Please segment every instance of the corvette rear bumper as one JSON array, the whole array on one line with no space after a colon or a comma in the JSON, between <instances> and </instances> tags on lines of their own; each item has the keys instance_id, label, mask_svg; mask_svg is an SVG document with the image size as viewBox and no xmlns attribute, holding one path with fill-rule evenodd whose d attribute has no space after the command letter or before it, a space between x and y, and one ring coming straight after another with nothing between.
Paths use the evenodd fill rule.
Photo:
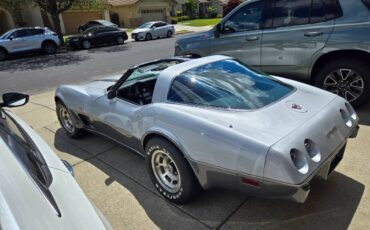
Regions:
<instances>
[{"instance_id":1,"label":"corvette rear bumper","mask_svg":"<svg viewBox=\"0 0 370 230\"><path fill-rule=\"evenodd\" d=\"M320 167L305 179L303 183L295 185L296 184L289 184L264 178L259 178L248 175L241 174L214 167L206 164L191 162L193 168L202 187L207 190L213 188L222 188L241 191L252 196L273 199L278 199L287 200L299 203L304 203L309 195L311 188L310 184L314 178L320 178L327 180L342 159L346 148L346 140L332 153ZM355 129L353 132L356 133Z\"/></svg>"},{"instance_id":2,"label":"corvette rear bumper","mask_svg":"<svg viewBox=\"0 0 370 230\"><path fill-rule=\"evenodd\" d=\"M343 144L339 146L321 166L302 183L298 185L294 185L266 179L259 181L259 186L251 186L250 184L246 185L242 183L238 186L240 190L252 195L259 197L277 199L281 199L293 201L299 203L304 203L309 195L311 188L310 184L314 178L320 178L326 180L328 179L336 167L340 162L343 158L346 147L346 141Z\"/></svg>"}]
</instances>

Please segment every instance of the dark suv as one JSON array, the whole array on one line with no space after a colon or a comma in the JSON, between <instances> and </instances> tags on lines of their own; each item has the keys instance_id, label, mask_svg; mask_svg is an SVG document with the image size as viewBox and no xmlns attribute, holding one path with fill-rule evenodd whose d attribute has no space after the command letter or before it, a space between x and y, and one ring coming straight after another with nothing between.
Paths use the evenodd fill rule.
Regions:
<instances>
[{"instance_id":1,"label":"dark suv","mask_svg":"<svg viewBox=\"0 0 370 230\"><path fill-rule=\"evenodd\" d=\"M176 42L176 55L182 55L205 56L213 54L221 54L235 57L249 65L267 73L309 82L319 87L344 97L355 106L361 105L369 99L370 93L370 0L252 0L243 3L223 18L221 22L211 30L193 35L180 39Z\"/></svg>"}]
</instances>

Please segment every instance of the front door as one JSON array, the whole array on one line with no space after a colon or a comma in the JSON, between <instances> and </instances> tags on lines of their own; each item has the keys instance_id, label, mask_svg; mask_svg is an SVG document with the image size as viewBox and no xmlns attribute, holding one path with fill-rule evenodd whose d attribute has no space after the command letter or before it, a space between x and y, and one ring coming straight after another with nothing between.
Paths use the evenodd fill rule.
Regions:
<instances>
[{"instance_id":1,"label":"front door","mask_svg":"<svg viewBox=\"0 0 370 230\"><path fill-rule=\"evenodd\" d=\"M262 44L262 56L261 60L262 70L267 73L278 75L283 77L306 78L308 71L308 67L312 59L313 55L324 47L332 31L334 24L334 20L331 20L332 15L325 11L326 7L323 0L276 0L274 6L272 6L273 12L271 20L271 28L265 29L263 33Z\"/></svg>"},{"instance_id":2,"label":"front door","mask_svg":"<svg viewBox=\"0 0 370 230\"><path fill-rule=\"evenodd\" d=\"M222 27L220 36L218 38L214 38L211 42L211 54L220 54L234 57L240 60L246 64L257 68L260 66L261 56L262 26L264 21L263 16L265 1L258 1L246 5L222 22L221 28Z\"/></svg>"}]
</instances>

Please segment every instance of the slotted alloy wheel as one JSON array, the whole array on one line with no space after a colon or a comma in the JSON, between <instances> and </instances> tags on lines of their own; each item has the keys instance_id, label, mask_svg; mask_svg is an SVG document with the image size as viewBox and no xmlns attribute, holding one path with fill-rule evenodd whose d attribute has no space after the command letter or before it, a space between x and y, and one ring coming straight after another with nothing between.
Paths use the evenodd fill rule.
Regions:
<instances>
[{"instance_id":1,"label":"slotted alloy wheel","mask_svg":"<svg viewBox=\"0 0 370 230\"><path fill-rule=\"evenodd\" d=\"M339 69L330 73L324 80L323 89L336 94L343 97L350 102L352 102L356 100L363 94L365 86L364 79L360 74L353 70L349 69Z\"/></svg>"},{"instance_id":2,"label":"slotted alloy wheel","mask_svg":"<svg viewBox=\"0 0 370 230\"><path fill-rule=\"evenodd\" d=\"M62 108L59 109L59 117L63 127L67 132L72 133L75 131L74 125L72 120L67 109L62 107Z\"/></svg>"},{"instance_id":3,"label":"slotted alloy wheel","mask_svg":"<svg viewBox=\"0 0 370 230\"><path fill-rule=\"evenodd\" d=\"M152 160L152 168L155 176L157 180L161 185L165 189L170 192L175 193L179 191L181 186L181 177L177 166L175 162L169 154L161 150L157 150L153 153Z\"/></svg>"}]
</instances>

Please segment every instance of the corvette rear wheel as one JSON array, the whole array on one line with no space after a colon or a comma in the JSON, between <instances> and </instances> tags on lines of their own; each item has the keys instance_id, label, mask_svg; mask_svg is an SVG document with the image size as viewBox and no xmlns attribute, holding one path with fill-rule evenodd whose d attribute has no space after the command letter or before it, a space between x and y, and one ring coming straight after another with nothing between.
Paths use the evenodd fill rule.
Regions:
<instances>
[{"instance_id":1,"label":"corvette rear wheel","mask_svg":"<svg viewBox=\"0 0 370 230\"><path fill-rule=\"evenodd\" d=\"M146 161L146 166L151 179L156 189L163 197L172 202L178 204L183 204L192 200L198 194L200 187L196 178L188 163L180 151L168 141L160 138L152 138L148 143L145 150L147 154Z\"/></svg>"},{"instance_id":2,"label":"corvette rear wheel","mask_svg":"<svg viewBox=\"0 0 370 230\"><path fill-rule=\"evenodd\" d=\"M85 135L86 134L84 130L75 127L75 124L69 111L66 106L62 103L61 102L57 102L56 106L56 110L58 119L61 126L64 130L67 135L68 136L72 138L79 138Z\"/></svg>"}]
</instances>

